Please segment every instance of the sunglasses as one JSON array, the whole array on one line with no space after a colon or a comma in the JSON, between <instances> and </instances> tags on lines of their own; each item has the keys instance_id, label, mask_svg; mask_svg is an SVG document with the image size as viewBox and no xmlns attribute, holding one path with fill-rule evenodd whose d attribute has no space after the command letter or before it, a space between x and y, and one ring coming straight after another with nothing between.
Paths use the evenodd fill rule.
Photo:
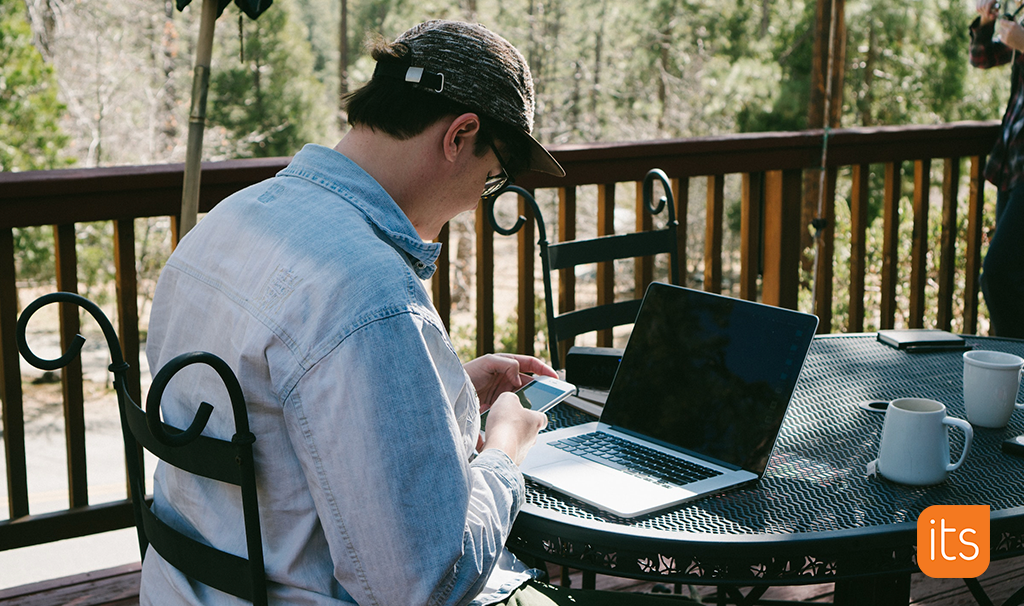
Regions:
<instances>
[{"instance_id":1,"label":"sunglasses","mask_svg":"<svg viewBox=\"0 0 1024 606\"><path fill-rule=\"evenodd\" d=\"M506 186L514 181L507 170L506 165L492 140L490 146L498 161L501 169L498 175L490 176L486 179L481 197L486 198L493 196Z\"/></svg>"}]
</instances>

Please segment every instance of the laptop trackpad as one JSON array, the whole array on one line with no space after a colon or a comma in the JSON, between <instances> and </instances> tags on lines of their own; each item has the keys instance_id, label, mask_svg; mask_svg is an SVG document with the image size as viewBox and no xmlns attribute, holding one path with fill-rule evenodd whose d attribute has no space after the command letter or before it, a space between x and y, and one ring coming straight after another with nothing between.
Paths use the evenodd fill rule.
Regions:
<instances>
[{"instance_id":1,"label":"laptop trackpad","mask_svg":"<svg viewBox=\"0 0 1024 606\"><path fill-rule=\"evenodd\" d=\"M683 499L694 493L679 487L667 487L585 460L565 460L533 468L528 471L527 475L540 483L581 500L624 515L633 515L625 513L646 509L657 503L669 503Z\"/></svg>"}]
</instances>

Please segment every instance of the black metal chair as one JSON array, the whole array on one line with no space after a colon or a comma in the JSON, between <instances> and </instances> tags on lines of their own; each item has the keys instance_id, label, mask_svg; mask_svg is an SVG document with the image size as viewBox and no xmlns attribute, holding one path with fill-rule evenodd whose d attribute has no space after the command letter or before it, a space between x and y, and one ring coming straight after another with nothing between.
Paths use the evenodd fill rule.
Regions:
<instances>
[{"instance_id":1,"label":"black metal chair","mask_svg":"<svg viewBox=\"0 0 1024 606\"><path fill-rule=\"evenodd\" d=\"M114 328L98 306L77 294L59 292L45 295L27 306L18 321L16 335L20 352L31 365L44 370L56 370L69 364L80 352L85 339L78 334L62 357L52 360L40 359L31 352L26 339L26 329L30 318L41 307L54 302L75 304L89 312L101 327L111 354L110 370L113 374L120 412L130 490L141 555L144 559L149 544L174 567L196 581L258 605L267 605L266 581L258 510L253 453L254 436L249 430L246 408L239 381L224 361L210 353L196 352L179 355L157 372L149 392L145 412L132 400L127 391L125 376L128 369ZM241 491L248 559L224 552L186 536L157 518L146 498L142 470L140 445L169 464L196 475L239 486ZM160 399L172 375L191 364L207 364L216 371L228 390L234 416L236 432L230 441L200 435L213 412L213 406L203 401L190 426L183 431L160 421Z\"/></svg>"},{"instance_id":2,"label":"black metal chair","mask_svg":"<svg viewBox=\"0 0 1024 606\"><path fill-rule=\"evenodd\" d=\"M667 253L670 257L670 282L680 285L680 277L675 202L668 176L659 169L652 169L645 176L642 190L646 210L653 216L660 213L667 205L667 225L661 229L548 244L544 220L537 202L529 192L517 186L506 187L488 202L491 224L498 233L507 236L517 233L526 222L526 218L520 215L515 224L507 229L499 225L494 214L494 203L502 193L517 193L530 204L538 229L539 254L541 259L550 355L553 368L560 369L564 364L565 356L559 349L559 342L571 342L577 335L633 323L640 308L641 299L622 301L556 314L552 294L552 272L583 265ZM661 181L665 194L654 207L653 188L655 179Z\"/></svg>"}]
</instances>

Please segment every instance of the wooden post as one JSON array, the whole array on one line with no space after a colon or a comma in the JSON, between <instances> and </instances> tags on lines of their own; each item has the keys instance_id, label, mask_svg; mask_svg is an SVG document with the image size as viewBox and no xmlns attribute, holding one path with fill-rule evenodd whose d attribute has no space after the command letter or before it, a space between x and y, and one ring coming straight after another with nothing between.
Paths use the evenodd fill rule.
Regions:
<instances>
[{"instance_id":1,"label":"wooden post","mask_svg":"<svg viewBox=\"0 0 1024 606\"><path fill-rule=\"evenodd\" d=\"M125 386L130 399L142 406L140 362L140 339L137 291L137 275L135 261L134 219L128 218L114 221L114 254L118 333L124 359L128 366L125 376ZM139 469L144 471L144 460L141 444L137 451ZM127 494L131 494L130 481L126 473ZM144 493L146 476L143 472L142 479Z\"/></svg>"},{"instance_id":2,"label":"wooden post","mask_svg":"<svg viewBox=\"0 0 1024 606\"><path fill-rule=\"evenodd\" d=\"M764 248L763 303L793 309L797 309L799 285L799 266L801 254L801 170L785 170L781 171L770 171L766 173L766 193L764 227Z\"/></svg>"},{"instance_id":3,"label":"wooden post","mask_svg":"<svg viewBox=\"0 0 1024 606\"><path fill-rule=\"evenodd\" d=\"M852 169L851 210L851 261L849 295L849 317L848 332L864 332L865 303L866 249L866 235L869 195L870 165L854 165Z\"/></svg>"},{"instance_id":4,"label":"wooden post","mask_svg":"<svg viewBox=\"0 0 1024 606\"><path fill-rule=\"evenodd\" d=\"M691 179L687 178L670 179L674 193L676 207L677 229L678 269L677 274L679 281L679 285L685 285L687 281L688 266L687 259L687 237L688 215L689 183Z\"/></svg>"},{"instance_id":5,"label":"wooden post","mask_svg":"<svg viewBox=\"0 0 1024 606\"><path fill-rule=\"evenodd\" d=\"M529 355L534 355L534 344L537 331L535 319L535 264L537 256L535 243L536 235L535 221L532 208L523 196L517 196L519 214L525 218L526 222L517 234L518 241L519 269L517 344L518 353Z\"/></svg>"},{"instance_id":6,"label":"wooden post","mask_svg":"<svg viewBox=\"0 0 1024 606\"><path fill-rule=\"evenodd\" d=\"M478 206L476 213L476 235L477 239L476 272L477 316L477 357L494 351L494 254L493 229L483 205L481 202Z\"/></svg>"},{"instance_id":7,"label":"wooden post","mask_svg":"<svg viewBox=\"0 0 1024 606\"><path fill-rule=\"evenodd\" d=\"M981 258L982 231L984 208L984 179L983 172L986 156L973 156L971 160L971 169L969 203L967 222L967 238L964 315L964 334L977 334L978 326Z\"/></svg>"},{"instance_id":8,"label":"wooden post","mask_svg":"<svg viewBox=\"0 0 1024 606\"><path fill-rule=\"evenodd\" d=\"M845 73L846 34L845 17L845 0L816 0L816 15L812 56L810 96L808 105L807 128L839 128L842 110ZM805 226L810 226L818 211L821 175L819 170L807 170L804 176L804 197L802 213L802 221ZM804 250L812 245L811 230L804 230L801 234ZM829 116L826 123L826 105Z\"/></svg>"},{"instance_id":9,"label":"wooden post","mask_svg":"<svg viewBox=\"0 0 1024 606\"><path fill-rule=\"evenodd\" d=\"M61 372L66 440L70 507L82 507L88 505L88 489L86 459L82 359L77 355ZM54 226L57 291L77 293L77 263L75 229L74 223ZM80 333L79 307L71 304L59 304L61 351L68 351L70 344L76 335Z\"/></svg>"},{"instance_id":10,"label":"wooden post","mask_svg":"<svg viewBox=\"0 0 1024 606\"><path fill-rule=\"evenodd\" d=\"M747 300L757 301L757 279L760 273L761 256L762 208L764 173L744 173L742 177L741 210L741 260L740 297Z\"/></svg>"},{"instance_id":11,"label":"wooden post","mask_svg":"<svg viewBox=\"0 0 1024 606\"><path fill-rule=\"evenodd\" d=\"M6 467L9 520L29 515L23 400L21 382L20 357L15 338L18 308L13 230L9 228L0 229L0 349L0 397Z\"/></svg>"},{"instance_id":12,"label":"wooden post","mask_svg":"<svg viewBox=\"0 0 1024 606\"><path fill-rule=\"evenodd\" d=\"M635 280L634 288L635 298L643 298L647 287L653 279L653 273L654 257L641 257L634 260L635 268L634 274ZM635 225L636 232L647 231L653 229L653 218L647 210L643 198L643 182L636 182L635 187L636 196L635 201L636 220Z\"/></svg>"},{"instance_id":13,"label":"wooden post","mask_svg":"<svg viewBox=\"0 0 1024 606\"><path fill-rule=\"evenodd\" d=\"M707 204L705 232L704 287L705 292L720 293L722 289L722 253L724 202L724 175L714 175L707 177Z\"/></svg>"},{"instance_id":14,"label":"wooden post","mask_svg":"<svg viewBox=\"0 0 1024 606\"><path fill-rule=\"evenodd\" d=\"M218 0L203 0L197 49L193 78L192 101L187 142L181 216L178 232L179 237L183 238L196 223L198 210L203 139L206 115L206 108L215 24L218 12Z\"/></svg>"},{"instance_id":15,"label":"wooden post","mask_svg":"<svg viewBox=\"0 0 1024 606\"><path fill-rule=\"evenodd\" d=\"M614 219L615 203L615 183L598 185L597 222L597 233L598 237L611 235L615 233ZM598 264L596 277L597 285L597 305L600 306L614 303L615 297L615 273L614 262L603 262ZM597 345L601 347L611 347L613 343L613 329L606 329L597 332Z\"/></svg>"},{"instance_id":16,"label":"wooden post","mask_svg":"<svg viewBox=\"0 0 1024 606\"><path fill-rule=\"evenodd\" d=\"M558 242L568 242L576 239L576 190L574 186L567 188L559 188L559 210ZM558 313L562 314L575 310L575 275L572 267L559 270L559 278ZM559 357L563 366L569 349L574 344L574 340L558 343Z\"/></svg>"},{"instance_id":17,"label":"wooden post","mask_svg":"<svg viewBox=\"0 0 1024 606\"><path fill-rule=\"evenodd\" d=\"M911 260L909 328L924 328L925 292L927 281L928 223L930 195L930 159L915 160L914 211L911 250Z\"/></svg>"},{"instance_id":18,"label":"wooden post","mask_svg":"<svg viewBox=\"0 0 1024 606\"><path fill-rule=\"evenodd\" d=\"M450 331L451 303L451 293L450 274L451 270L450 257L450 223L445 223L438 235L436 241L442 245L441 252L436 262L436 269L432 281L432 295L435 308L446 330Z\"/></svg>"},{"instance_id":19,"label":"wooden post","mask_svg":"<svg viewBox=\"0 0 1024 606\"><path fill-rule=\"evenodd\" d=\"M949 331L952 326L952 303L955 280L955 263L957 228L957 202L960 177L960 158L947 158L944 162L944 173L942 189L943 199L942 226L939 259L937 317L937 328Z\"/></svg>"},{"instance_id":20,"label":"wooden post","mask_svg":"<svg viewBox=\"0 0 1024 606\"><path fill-rule=\"evenodd\" d=\"M825 189L822 208L822 219L826 222L818 236L817 267L815 271L814 292L815 296L814 307L815 314L820 318L816 333L823 334L830 333L832 328L832 307L834 268L835 196L837 177L837 171L833 166L826 170Z\"/></svg>"},{"instance_id":21,"label":"wooden post","mask_svg":"<svg viewBox=\"0 0 1024 606\"><path fill-rule=\"evenodd\" d=\"M895 324L896 300L896 289L898 278L899 211L901 187L901 165L898 161L885 164L885 188L883 194L883 261L882 268L880 329L892 329Z\"/></svg>"}]
</instances>

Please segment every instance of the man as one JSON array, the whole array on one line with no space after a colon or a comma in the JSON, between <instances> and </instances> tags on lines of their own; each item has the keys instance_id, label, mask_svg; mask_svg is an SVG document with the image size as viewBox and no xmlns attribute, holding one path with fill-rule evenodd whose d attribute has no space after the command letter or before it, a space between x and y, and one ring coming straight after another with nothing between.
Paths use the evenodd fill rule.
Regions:
<instances>
[{"instance_id":1,"label":"man","mask_svg":"<svg viewBox=\"0 0 1024 606\"><path fill-rule=\"evenodd\" d=\"M970 63L976 67L990 68L1011 63L1011 92L1002 120L1002 128L984 169L985 178L998 187L996 206L996 228L984 260L981 285L991 322L991 334L1003 337L1024 338L1024 268L1020 267L1024 254L1024 147L1024 138L1020 134L1024 121L1024 30L1014 19L1000 18L997 0L975 0L978 16L970 26Z\"/></svg>"},{"instance_id":2,"label":"man","mask_svg":"<svg viewBox=\"0 0 1024 606\"><path fill-rule=\"evenodd\" d=\"M510 391L521 386L524 372L555 376L551 368L532 357L496 354L461 364L421 281L430 278L441 246L430 242L449 219L472 208L518 172L529 169L565 175L555 160L530 135L534 105L531 76L524 59L508 42L480 26L434 20L412 28L391 45L380 41L372 53L378 64L371 83L347 99L351 130L334 149L308 145L275 177L224 200L181 241L161 275L152 308L147 354L154 370L184 351L207 350L224 359L241 380L253 434L265 556L272 604L447 604L500 601L535 575L502 547L526 493L518 465L546 422L544 415L522 408ZM244 555L244 534L237 490L160 465L155 475L154 500L159 516L220 549ZM238 600L189 580L150 550L143 566L142 603L228 604ZM200 401L216 402L223 389L209 370L191 366L169 384L162 407L167 423L187 427ZM206 429L213 436L230 437L234 425L224 397ZM490 408L484 440L480 440L479 412Z\"/></svg>"}]
</instances>

